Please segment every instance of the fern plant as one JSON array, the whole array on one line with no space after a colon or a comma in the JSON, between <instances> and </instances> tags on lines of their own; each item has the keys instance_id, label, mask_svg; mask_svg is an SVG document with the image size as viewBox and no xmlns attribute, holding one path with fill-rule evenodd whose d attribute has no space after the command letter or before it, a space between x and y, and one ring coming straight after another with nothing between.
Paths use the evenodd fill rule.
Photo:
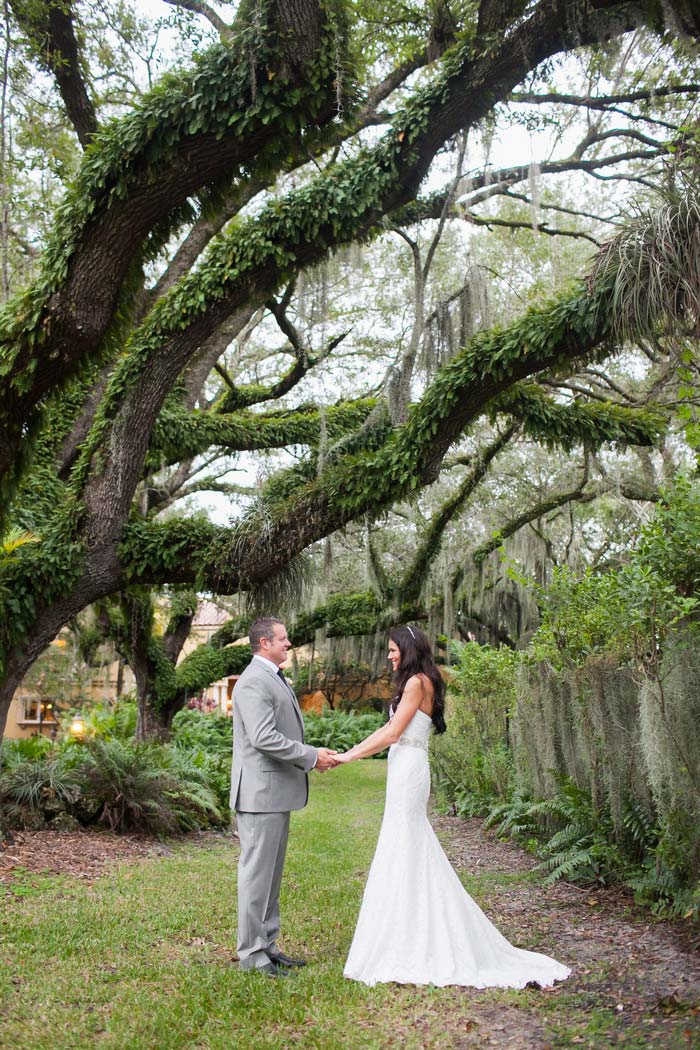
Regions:
<instances>
[{"instance_id":1,"label":"fern plant","mask_svg":"<svg viewBox=\"0 0 700 1050\"><path fill-rule=\"evenodd\" d=\"M493 808L486 821L487 826L498 825L497 831L500 836L512 837L536 850L542 862L534 869L545 873L544 885L550 885L562 877L572 881L605 883L620 878L625 869L623 857L614 842L612 822L607 811L594 807L590 794L576 784L572 779L550 771L556 782L556 793L552 798L534 801L523 795L515 795L507 802Z\"/></svg>"},{"instance_id":2,"label":"fern plant","mask_svg":"<svg viewBox=\"0 0 700 1050\"><path fill-rule=\"evenodd\" d=\"M226 753L230 765L232 746L232 718L185 708L175 715L172 726L172 743L182 749L190 749L204 752L208 754Z\"/></svg>"},{"instance_id":3,"label":"fern plant","mask_svg":"<svg viewBox=\"0 0 700 1050\"><path fill-rule=\"evenodd\" d=\"M700 922L700 881L689 883L682 873L655 858L650 858L636 874L626 880L626 885L634 891L636 902L650 907L653 913L666 918L682 918L696 923Z\"/></svg>"},{"instance_id":4,"label":"fern plant","mask_svg":"<svg viewBox=\"0 0 700 1050\"><path fill-rule=\"evenodd\" d=\"M168 801L180 831L194 830L208 824L222 824L228 805L228 797L223 805L212 781L212 767L203 752L190 752L174 747L164 747L159 751L163 774L163 792ZM227 797L230 790L230 757L226 755L227 773L225 779L225 791Z\"/></svg>"},{"instance_id":5,"label":"fern plant","mask_svg":"<svg viewBox=\"0 0 700 1050\"><path fill-rule=\"evenodd\" d=\"M204 772L190 757L173 748L150 744L126 744L116 739L97 739L88 744L81 772L85 795L100 805L99 821L115 832L141 831L156 835L170 834L205 826L212 821L220 823L224 818L214 793L207 784Z\"/></svg>"},{"instance_id":6,"label":"fern plant","mask_svg":"<svg viewBox=\"0 0 700 1050\"><path fill-rule=\"evenodd\" d=\"M661 834L655 814L646 805L636 798L627 798L624 803L621 821L624 832L623 847L632 860L640 862L655 849L659 842Z\"/></svg>"},{"instance_id":7,"label":"fern plant","mask_svg":"<svg viewBox=\"0 0 700 1050\"><path fill-rule=\"evenodd\" d=\"M533 801L531 797L515 792L509 800L493 807L488 814L485 823L486 828L497 826L497 833L499 837L511 837L523 844L531 844L537 840L541 834L541 825L532 814Z\"/></svg>"},{"instance_id":8,"label":"fern plant","mask_svg":"<svg viewBox=\"0 0 700 1050\"><path fill-rule=\"evenodd\" d=\"M361 713L333 711L317 715L305 715L305 742L316 747L327 747L343 752L348 750L386 722L384 715L378 712ZM373 757L385 758L387 752L383 752Z\"/></svg>"}]
</instances>

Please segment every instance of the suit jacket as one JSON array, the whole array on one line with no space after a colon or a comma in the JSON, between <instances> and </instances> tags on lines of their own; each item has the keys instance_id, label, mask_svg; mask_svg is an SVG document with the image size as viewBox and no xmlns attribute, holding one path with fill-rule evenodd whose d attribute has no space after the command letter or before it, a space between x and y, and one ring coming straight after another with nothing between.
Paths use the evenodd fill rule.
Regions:
<instances>
[{"instance_id":1,"label":"suit jacket","mask_svg":"<svg viewBox=\"0 0 700 1050\"><path fill-rule=\"evenodd\" d=\"M291 688L281 681L271 666L253 658L233 689L233 746L231 808L245 812L284 812L304 808L308 799L308 772L316 763L317 749L303 742L304 731L301 712Z\"/></svg>"}]
</instances>

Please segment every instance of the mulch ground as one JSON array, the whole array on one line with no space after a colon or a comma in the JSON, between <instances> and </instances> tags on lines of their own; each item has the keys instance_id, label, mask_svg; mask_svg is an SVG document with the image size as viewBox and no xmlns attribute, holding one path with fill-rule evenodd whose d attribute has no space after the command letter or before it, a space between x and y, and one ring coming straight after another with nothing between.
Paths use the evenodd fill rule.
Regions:
<instances>
[{"instance_id":1,"label":"mulch ground","mask_svg":"<svg viewBox=\"0 0 700 1050\"><path fill-rule=\"evenodd\" d=\"M113 863L134 863L149 857L172 855L179 841L205 846L222 841L222 835L214 832L193 833L185 839L167 843L136 836L117 836L108 832L82 831L70 833L46 830L33 832L13 832L13 841L0 854L0 884L9 884L21 873L60 875L69 875L89 883L100 876Z\"/></svg>"}]
</instances>

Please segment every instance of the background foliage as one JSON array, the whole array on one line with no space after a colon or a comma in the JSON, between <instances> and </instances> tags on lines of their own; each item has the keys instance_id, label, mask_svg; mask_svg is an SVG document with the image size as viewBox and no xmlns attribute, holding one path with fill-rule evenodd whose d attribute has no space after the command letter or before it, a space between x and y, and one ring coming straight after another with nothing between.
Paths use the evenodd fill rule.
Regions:
<instances>
[{"instance_id":1,"label":"background foliage","mask_svg":"<svg viewBox=\"0 0 700 1050\"><path fill-rule=\"evenodd\" d=\"M605 575L557 573L553 585L542 592L542 623L527 652L517 653L468 645L461 650L450 687L451 721L445 741L434 746L434 764L441 792L461 813L490 812L489 822L539 849L548 878L570 877L592 882L622 880L657 909L697 920L700 908L699 791L699 638L697 554L700 532L699 482L680 477L643 531L626 565ZM508 737L505 731L505 715L510 717Z\"/></svg>"}]
</instances>

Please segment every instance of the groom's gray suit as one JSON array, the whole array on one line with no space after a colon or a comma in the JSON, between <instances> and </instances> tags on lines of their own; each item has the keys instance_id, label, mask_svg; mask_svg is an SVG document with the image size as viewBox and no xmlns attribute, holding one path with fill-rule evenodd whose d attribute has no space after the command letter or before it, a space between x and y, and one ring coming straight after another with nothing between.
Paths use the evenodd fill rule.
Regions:
<instances>
[{"instance_id":1,"label":"groom's gray suit","mask_svg":"<svg viewBox=\"0 0 700 1050\"><path fill-rule=\"evenodd\" d=\"M305 807L308 797L308 771L317 764L317 748L304 744L302 715L293 691L278 675L275 665L268 660L255 655L236 684L233 693L233 748L231 808L236 810L241 851L238 870L238 953L242 969L261 967L269 962L268 951L277 952L276 940L279 933L279 895L287 842L290 812Z\"/></svg>"}]
</instances>

